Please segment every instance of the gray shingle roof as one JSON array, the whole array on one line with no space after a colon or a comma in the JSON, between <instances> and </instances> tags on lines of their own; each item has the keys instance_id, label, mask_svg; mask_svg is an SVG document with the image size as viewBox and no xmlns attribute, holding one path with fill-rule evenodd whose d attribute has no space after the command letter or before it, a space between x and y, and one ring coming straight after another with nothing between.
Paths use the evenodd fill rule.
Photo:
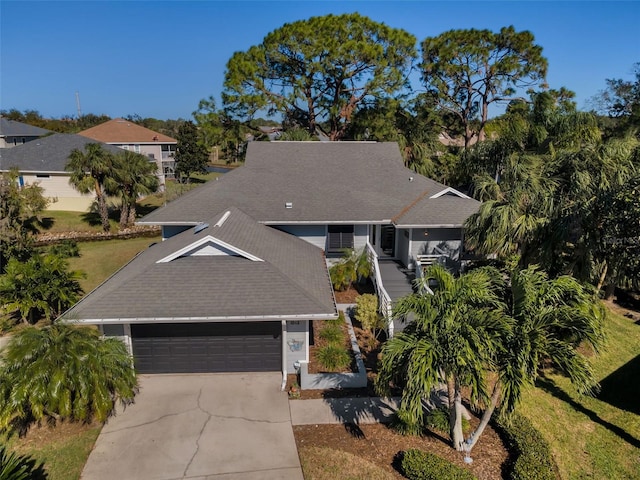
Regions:
<instances>
[{"instance_id":1,"label":"gray shingle roof","mask_svg":"<svg viewBox=\"0 0 640 480\"><path fill-rule=\"evenodd\" d=\"M79 135L58 133L42 138L8 149L0 149L0 170L5 171L13 167L17 168L22 172L64 172L69 155L73 149L84 149L88 143L101 143ZM116 154L124 151L113 145L101 144L104 149Z\"/></svg>"},{"instance_id":2,"label":"gray shingle roof","mask_svg":"<svg viewBox=\"0 0 640 480\"><path fill-rule=\"evenodd\" d=\"M0 136L26 136L24 137L43 136L50 132L49 130L20 122L1 117L0 118Z\"/></svg>"},{"instance_id":3,"label":"gray shingle roof","mask_svg":"<svg viewBox=\"0 0 640 480\"><path fill-rule=\"evenodd\" d=\"M65 314L65 318L88 321L155 322L161 321L272 320L276 317L328 317L336 315L336 308L324 257L321 250L297 238L258 223L235 207L227 209L230 213L221 226L214 226L224 214L218 215L207 222L210 226L196 233L193 228L148 248L88 295ZM183 256L164 263L157 262L200 240L204 241L209 236L259 258L264 261L255 261L239 256Z\"/></svg>"},{"instance_id":4,"label":"gray shingle roof","mask_svg":"<svg viewBox=\"0 0 640 480\"><path fill-rule=\"evenodd\" d=\"M304 223L387 223L400 215L411 213L411 220L423 226L441 224L442 213L436 209L446 205L447 217L446 224L461 225L471 212L479 207L478 201L453 196L445 201L432 202L428 197L444 190L446 186L418 174L404 167L397 143L352 142L253 142L249 146L245 165L225 175L216 181L205 184L143 218L140 223L151 224L187 224L204 220L232 205L237 206L262 223L271 224ZM284 208L289 201L293 208Z\"/></svg>"}]
</instances>

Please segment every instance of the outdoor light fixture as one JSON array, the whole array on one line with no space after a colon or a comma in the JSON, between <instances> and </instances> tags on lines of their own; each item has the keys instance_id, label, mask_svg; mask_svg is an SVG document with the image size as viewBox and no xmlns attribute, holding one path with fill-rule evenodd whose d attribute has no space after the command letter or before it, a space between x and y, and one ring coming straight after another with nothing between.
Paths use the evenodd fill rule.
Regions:
<instances>
[{"instance_id":1,"label":"outdoor light fixture","mask_svg":"<svg viewBox=\"0 0 640 480\"><path fill-rule=\"evenodd\" d=\"M293 203L291 202L285 202L285 208L287 209L291 209L293 207Z\"/></svg>"}]
</instances>

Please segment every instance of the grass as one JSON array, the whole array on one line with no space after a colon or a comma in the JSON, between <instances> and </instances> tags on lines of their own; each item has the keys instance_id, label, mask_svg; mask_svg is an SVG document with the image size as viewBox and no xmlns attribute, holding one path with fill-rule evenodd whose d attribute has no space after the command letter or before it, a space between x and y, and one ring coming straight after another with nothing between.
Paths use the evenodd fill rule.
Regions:
<instances>
[{"instance_id":1,"label":"grass","mask_svg":"<svg viewBox=\"0 0 640 480\"><path fill-rule=\"evenodd\" d=\"M100 221L99 215L92 213L84 213L65 211L45 211L42 215L45 228L41 229L43 233L47 232L51 233L80 232L102 232L103 230ZM112 231L118 231L118 221L114 217L109 219ZM115 212L116 216L119 213Z\"/></svg>"},{"instance_id":2,"label":"grass","mask_svg":"<svg viewBox=\"0 0 640 480\"><path fill-rule=\"evenodd\" d=\"M148 212L154 209L162 206L167 202L174 200L185 193L201 185L222 175L221 173L210 172L205 174L191 174L191 182L187 184L182 184L176 181L166 181L166 190L165 192L153 194L146 197L139 202L142 211Z\"/></svg>"},{"instance_id":3,"label":"grass","mask_svg":"<svg viewBox=\"0 0 640 480\"><path fill-rule=\"evenodd\" d=\"M552 376L539 382L539 388L526 390L519 411L527 416L549 442L564 480L585 479L640 479L640 352L640 327L632 320L612 312L608 325L608 348L593 359L594 371L602 386L602 391L596 398L580 395L566 378L558 376Z\"/></svg>"},{"instance_id":4,"label":"grass","mask_svg":"<svg viewBox=\"0 0 640 480\"><path fill-rule=\"evenodd\" d=\"M156 237L144 237L128 239L120 239L90 242L79 242L80 257L70 258L69 262L71 270L82 270L88 276L80 282L83 290L87 293L97 286L131 259L138 253L142 251L154 242L160 241L160 236Z\"/></svg>"},{"instance_id":5,"label":"grass","mask_svg":"<svg viewBox=\"0 0 640 480\"><path fill-rule=\"evenodd\" d=\"M48 480L75 480L79 479L87 459L100 431L101 426L92 426L73 424L64 424L54 429L46 427L39 429L34 429L24 438L13 437L9 439L4 438L0 439L13 451L31 456L38 463L44 463L44 467L48 474Z\"/></svg>"},{"instance_id":6,"label":"grass","mask_svg":"<svg viewBox=\"0 0 640 480\"><path fill-rule=\"evenodd\" d=\"M303 447L298 451L305 480L333 480L338 478L344 480L386 480L390 476L388 472L368 461L346 452L323 447Z\"/></svg>"}]
</instances>

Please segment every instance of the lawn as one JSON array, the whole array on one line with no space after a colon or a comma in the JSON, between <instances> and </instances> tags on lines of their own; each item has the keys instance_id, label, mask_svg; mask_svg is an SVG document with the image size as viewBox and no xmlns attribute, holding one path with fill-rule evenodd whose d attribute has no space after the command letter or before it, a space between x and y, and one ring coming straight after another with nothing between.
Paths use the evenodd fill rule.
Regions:
<instances>
[{"instance_id":1,"label":"lawn","mask_svg":"<svg viewBox=\"0 0 640 480\"><path fill-rule=\"evenodd\" d=\"M640 479L640 325L633 320L612 312L607 328L608 348L593 360L594 371L602 386L602 391L597 398L580 395L565 378L554 376L541 382L538 388L527 390L519 410L528 417L550 443L563 479Z\"/></svg>"},{"instance_id":2,"label":"lawn","mask_svg":"<svg viewBox=\"0 0 640 480\"><path fill-rule=\"evenodd\" d=\"M43 221L45 227L41 229L43 233L87 232L92 233L103 232L100 220L99 215L95 213L86 213L66 211L50 211L48 210L42 213ZM110 223L112 231L118 231L118 222L115 216L111 214Z\"/></svg>"},{"instance_id":3,"label":"lawn","mask_svg":"<svg viewBox=\"0 0 640 480\"><path fill-rule=\"evenodd\" d=\"M136 255L153 243L162 240L158 237L143 237L128 239L119 239L90 242L78 242L81 257L69 259L71 269L84 271L88 276L80 281L83 290L87 293L96 287Z\"/></svg>"},{"instance_id":4,"label":"lawn","mask_svg":"<svg viewBox=\"0 0 640 480\"><path fill-rule=\"evenodd\" d=\"M14 436L9 439L2 437L0 441L7 444L10 450L15 451L23 455L28 455L35 460L37 465L43 463L48 475L48 480L75 480L79 479L87 459L100 431L101 426L65 422L54 428L44 426L40 428L33 427L25 437L21 438Z\"/></svg>"}]
</instances>

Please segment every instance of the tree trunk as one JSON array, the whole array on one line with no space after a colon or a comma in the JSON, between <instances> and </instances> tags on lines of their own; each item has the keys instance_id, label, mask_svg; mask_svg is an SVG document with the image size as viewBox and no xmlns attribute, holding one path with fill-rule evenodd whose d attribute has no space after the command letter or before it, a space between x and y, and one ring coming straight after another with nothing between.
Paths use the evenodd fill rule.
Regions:
<instances>
[{"instance_id":1,"label":"tree trunk","mask_svg":"<svg viewBox=\"0 0 640 480\"><path fill-rule=\"evenodd\" d=\"M129 215L127 225L127 227L131 227L135 224L136 214L136 204L134 200L130 205L129 208Z\"/></svg>"},{"instance_id":2,"label":"tree trunk","mask_svg":"<svg viewBox=\"0 0 640 480\"><path fill-rule=\"evenodd\" d=\"M489 404L483 413L481 420L477 428L470 438L469 450L473 449L478 440L491 419L497 405L500 395L501 391L499 382L496 382L490 400Z\"/></svg>"},{"instance_id":3,"label":"tree trunk","mask_svg":"<svg viewBox=\"0 0 640 480\"><path fill-rule=\"evenodd\" d=\"M129 201L123 198L122 201L120 211L120 219L119 223L120 229L123 229L127 227L130 213L129 212L130 210Z\"/></svg>"},{"instance_id":4,"label":"tree trunk","mask_svg":"<svg viewBox=\"0 0 640 480\"><path fill-rule=\"evenodd\" d=\"M598 285L597 283L596 289L596 293L598 293L601 289L604 284L606 277L608 269L608 264L606 260L605 260L603 269L599 278Z\"/></svg>"},{"instance_id":5,"label":"tree trunk","mask_svg":"<svg viewBox=\"0 0 640 480\"><path fill-rule=\"evenodd\" d=\"M460 386L456 378L455 383L454 406L450 411L450 422L451 432L450 431L453 447L458 451L462 451L463 449L464 438L462 428L462 412L463 410Z\"/></svg>"},{"instance_id":6,"label":"tree trunk","mask_svg":"<svg viewBox=\"0 0 640 480\"><path fill-rule=\"evenodd\" d=\"M96 181L96 197L98 204L102 227L105 232L110 232L110 226L108 214L108 210L105 196L101 187L100 183Z\"/></svg>"}]
</instances>

